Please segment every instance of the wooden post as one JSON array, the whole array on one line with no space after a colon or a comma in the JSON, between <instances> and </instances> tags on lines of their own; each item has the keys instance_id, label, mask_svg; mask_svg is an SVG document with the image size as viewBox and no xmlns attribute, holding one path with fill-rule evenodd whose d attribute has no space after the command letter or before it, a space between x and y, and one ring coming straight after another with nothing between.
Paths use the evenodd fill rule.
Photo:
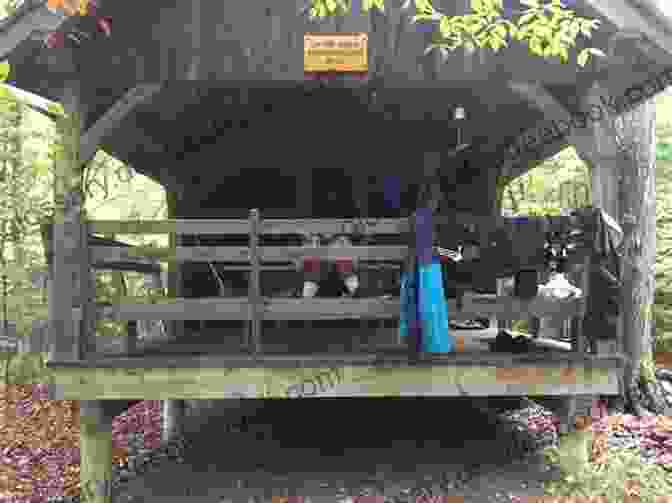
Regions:
<instances>
[{"instance_id":1,"label":"wooden post","mask_svg":"<svg viewBox=\"0 0 672 503\"><path fill-rule=\"evenodd\" d=\"M80 405L80 447L81 457L80 480L83 496L87 503L111 503L112 459L112 416L106 411L102 400L81 400Z\"/></svg>"},{"instance_id":2,"label":"wooden post","mask_svg":"<svg viewBox=\"0 0 672 503\"><path fill-rule=\"evenodd\" d=\"M41 353L45 352L45 338L47 326L46 322L42 320L35 320L32 325L31 333L30 335L29 350L32 352Z\"/></svg>"},{"instance_id":3,"label":"wooden post","mask_svg":"<svg viewBox=\"0 0 672 503\"><path fill-rule=\"evenodd\" d=\"M512 330L512 320L504 319L500 319L496 318L497 327L498 331L505 330ZM504 288L505 283L505 279L496 279L496 293L498 297L503 297L507 295L505 287Z\"/></svg>"},{"instance_id":4,"label":"wooden post","mask_svg":"<svg viewBox=\"0 0 672 503\"><path fill-rule=\"evenodd\" d=\"M408 256L405 265L406 272L409 283L414 283L414 278L417 266L416 223L417 214L415 211L409 219L409 233L407 237L408 247ZM420 327L416 320L416 316L412 315L408 317L408 333L406 337L409 360L418 360L421 348L420 331ZM416 302L420 299L416 298Z\"/></svg>"},{"instance_id":5,"label":"wooden post","mask_svg":"<svg viewBox=\"0 0 672 503\"><path fill-rule=\"evenodd\" d=\"M260 268L259 245L260 216L258 209L252 209L249 216L250 226L250 257L251 267L249 285L250 323L250 342L249 347L253 355L258 355L261 351L261 342L262 302L260 284Z\"/></svg>"},{"instance_id":6,"label":"wooden post","mask_svg":"<svg viewBox=\"0 0 672 503\"><path fill-rule=\"evenodd\" d=\"M182 296L182 280L181 273L183 264L176 261L170 261L168 264L167 275L168 279L167 283L168 297L173 298ZM177 218L178 193L174 191L166 191L167 212L169 220ZM168 321L167 326L168 332L171 338L181 338L184 331L184 321ZM169 235L169 246L174 249L180 241L179 236L172 231Z\"/></svg>"},{"instance_id":7,"label":"wooden post","mask_svg":"<svg viewBox=\"0 0 672 503\"><path fill-rule=\"evenodd\" d=\"M584 259L581 287L583 297L582 302L581 315L578 322L572 325L573 331L571 344L573 352L585 353L588 346L586 338L586 332L585 328L587 328L586 317L590 308L590 278L592 271L592 258L589 253Z\"/></svg>"},{"instance_id":8,"label":"wooden post","mask_svg":"<svg viewBox=\"0 0 672 503\"><path fill-rule=\"evenodd\" d=\"M162 441L167 442L173 440L181 433L185 416L186 404L184 400L166 399L163 403L162 432Z\"/></svg>"},{"instance_id":9,"label":"wooden post","mask_svg":"<svg viewBox=\"0 0 672 503\"><path fill-rule=\"evenodd\" d=\"M53 290L49 298L53 343L49 360L75 361L80 358L80 342L75 334L79 331L79 323L73 323L73 308L76 300L74 278L80 273L79 260L80 239L87 239L81 236L82 195L78 183L80 168L78 156L78 143L83 112L80 100L79 82L70 81L66 86L63 98L63 107L69 118L69 123L75 127L64 136L65 146L64 152L56 162L55 191L55 217L53 235L54 264L53 271Z\"/></svg>"},{"instance_id":10,"label":"wooden post","mask_svg":"<svg viewBox=\"0 0 672 503\"><path fill-rule=\"evenodd\" d=\"M96 349L96 340L95 285L95 278L92 286L92 272L90 250L88 244L88 223L82 222L80 229L80 268L79 275L81 318L80 323L80 359L83 360L95 355Z\"/></svg>"}]
</instances>

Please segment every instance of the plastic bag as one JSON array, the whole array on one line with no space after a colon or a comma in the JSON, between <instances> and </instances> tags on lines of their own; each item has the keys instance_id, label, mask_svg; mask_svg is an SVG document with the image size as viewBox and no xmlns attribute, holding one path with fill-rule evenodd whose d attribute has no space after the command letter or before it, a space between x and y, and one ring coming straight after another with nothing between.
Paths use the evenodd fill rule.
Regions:
<instances>
[{"instance_id":1,"label":"plastic bag","mask_svg":"<svg viewBox=\"0 0 672 503\"><path fill-rule=\"evenodd\" d=\"M565 300L574 297L580 297L582 294L582 290L572 285L562 273L554 273L545 285L540 285L539 290L539 294L546 298L551 299Z\"/></svg>"}]
</instances>

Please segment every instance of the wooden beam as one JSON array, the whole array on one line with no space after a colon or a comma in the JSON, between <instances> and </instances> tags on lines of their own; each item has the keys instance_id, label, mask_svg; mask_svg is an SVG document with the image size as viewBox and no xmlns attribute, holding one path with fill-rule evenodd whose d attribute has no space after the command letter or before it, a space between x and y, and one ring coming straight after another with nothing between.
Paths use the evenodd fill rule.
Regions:
<instances>
[{"instance_id":1,"label":"wooden beam","mask_svg":"<svg viewBox=\"0 0 672 503\"><path fill-rule=\"evenodd\" d=\"M331 396L335 397L374 396L446 396L531 395L616 394L621 363L618 358L604 359L582 357L563 351L553 359L547 352L534 361L521 355L487 353L477 354L451 354L410 365L405 355L382 357L374 354L360 355L323 355L276 357L265 355L258 358L222 356L133 358L112 358L72 365L50 363L56 385L65 399L152 399L291 398L302 396Z\"/></svg>"},{"instance_id":2,"label":"wooden beam","mask_svg":"<svg viewBox=\"0 0 672 503\"><path fill-rule=\"evenodd\" d=\"M86 163L94 157L97 150L103 139L119 126L122 121L139 105L148 101L153 96L159 92L162 87L161 84L142 84L131 89L110 108L106 111L104 115L83 134L80 149L80 161Z\"/></svg>"},{"instance_id":3,"label":"wooden beam","mask_svg":"<svg viewBox=\"0 0 672 503\"><path fill-rule=\"evenodd\" d=\"M67 18L64 13L51 11L46 5L45 1L38 5L29 5L22 8L13 16L5 20L0 26L0 59L4 60L23 42L28 39L35 31L44 32L48 32L58 29Z\"/></svg>"},{"instance_id":4,"label":"wooden beam","mask_svg":"<svg viewBox=\"0 0 672 503\"><path fill-rule=\"evenodd\" d=\"M550 120L561 120L571 125L573 117L567 109L543 86L538 82L528 82L510 81L508 84L509 89L528 101L533 106L539 109ZM566 138L571 143L580 151L589 153L593 156L594 147L591 140L590 136L574 127L570 127Z\"/></svg>"},{"instance_id":5,"label":"wooden beam","mask_svg":"<svg viewBox=\"0 0 672 503\"><path fill-rule=\"evenodd\" d=\"M636 2L621 0L586 0L587 4L615 25L621 30L638 31L644 35L662 50L657 51L657 58L666 65L672 63L672 26L669 15L665 15L661 7L661 2L657 0L640 0Z\"/></svg>"}]
</instances>

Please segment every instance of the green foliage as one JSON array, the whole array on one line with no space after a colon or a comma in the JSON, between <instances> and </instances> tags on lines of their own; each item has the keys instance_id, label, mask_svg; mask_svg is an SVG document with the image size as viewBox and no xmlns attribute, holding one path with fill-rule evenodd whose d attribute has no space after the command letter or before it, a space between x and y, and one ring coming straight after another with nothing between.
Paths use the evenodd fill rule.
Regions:
<instances>
[{"instance_id":1,"label":"green foliage","mask_svg":"<svg viewBox=\"0 0 672 503\"><path fill-rule=\"evenodd\" d=\"M560 497L605 497L607 501L628 501L627 491L631 486L631 482L639 485L638 489L642 503L653 503L672 493L672 475L659 465L643 463L638 453L620 449L614 449L609 452L608 460L605 465L585 464L578 464L576 468L569 469L569 464L562 470L564 475L561 480L548 482L545 486L546 495ZM568 453L561 453L558 449L550 448L546 451L547 458L553 463L559 463L561 458Z\"/></svg>"},{"instance_id":2,"label":"green foliage","mask_svg":"<svg viewBox=\"0 0 672 503\"><path fill-rule=\"evenodd\" d=\"M448 16L435 9L430 0L414 0L416 14L412 22L437 22L439 28L437 36L427 50L439 49L443 54L461 47L470 48L489 48L495 52L508 46L510 41L516 41L527 45L531 54L545 58L558 57L562 63L569 63L569 51L577 46L577 37L591 38L593 30L598 29L601 21L579 17L559 0L544 2L537 0L520 0L528 9L512 13L518 18L511 21L504 15L502 0L471 0L471 14L452 16ZM350 0L311 0L309 13L314 18L323 18L329 16L342 16L348 14L352 9ZM577 56L577 64L582 67L586 65L592 56L606 56L600 49L588 47L581 50ZM384 12L384 0L366 0L361 4L364 12L374 9ZM409 8L412 0L406 0L403 8Z\"/></svg>"},{"instance_id":3,"label":"green foliage","mask_svg":"<svg viewBox=\"0 0 672 503\"><path fill-rule=\"evenodd\" d=\"M47 384L51 382L52 378L52 373L46 366L46 361L43 354L35 353L14 353L9 359L4 361L2 367L2 372L5 377L3 380L5 385L38 384Z\"/></svg>"},{"instance_id":4,"label":"green foliage","mask_svg":"<svg viewBox=\"0 0 672 503\"><path fill-rule=\"evenodd\" d=\"M515 215L559 215L562 209L584 207L591 204L590 174L587 166L578 157L573 148L567 148L553 157L540 164L522 176L510 181L503 187L502 200L502 208L509 210Z\"/></svg>"}]
</instances>

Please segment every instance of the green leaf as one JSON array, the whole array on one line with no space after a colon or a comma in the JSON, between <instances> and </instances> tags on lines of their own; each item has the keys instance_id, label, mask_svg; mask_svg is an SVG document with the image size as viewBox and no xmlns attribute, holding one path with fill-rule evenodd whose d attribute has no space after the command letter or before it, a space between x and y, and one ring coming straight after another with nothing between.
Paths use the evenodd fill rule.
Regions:
<instances>
[{"instance_id":1,"label":"green leaf","mask_svg":"<svg viewBox=\"0 0 672 503\"><path fill-rule=\"evenodd\" d=\"M536 11L535 13L531 13L525 14L519 18L518 22L518 26L521 27L526 24L533 20L537 15Z\"/></svg>"},{"instance_id":2,"label":"green leaf","mask_svg":"<svg viewBox=\"0 0 672 503\"><path fill-rule=\"evenodd\" d=\"M10 72L10 66L8 62L4 61L0 63L0 82L5 82L9 76Z\"/></svg>"},{"instance_id":3,"label":"green leaf","mask_svg":"<svg viewBox=\"0 0 672 503\"><path fill-rule=\"evenodd\" d=\"M377 8L380 12L384 12L384 0L364 0L362 8L363 12L367 12L373 8Z\"/></svg>"},{"instance_id":4,"label":"green leaf","mask_svg":"<svg viewBox=\"0 0 672 503\"><path fill-rule=\"evenodd\" d=\"M58 115L59 115L64 118L66 114L64 109L61 104L56 103L52 103L48 105L48 110L52 113Z\"/></svg>"},{"instance_id":5,"label":"green leaf","mask_svg":"<svg viewBox=\"0 0 672 503\"><path fill-rule=\"evenodd\" d=\"M6 104L7 103L16 101L16 98L13 92L6 86L1 84L0 89L0 102L1 102Z\"/></svg>"},{"instance_id":6,"label":"green leaf","mask_svg":"<svg viewBox=\"0 0 672 503\"><path fill-rule=\"evenodd\" d=\"M416 11L422 13L427 13L427 14L435 12L429 0L415 0Z\"/></svg>"},{"instance_id":7,"label":"green leaf","mask_svg":"<svg viewBox=\"0 0 672 503\"><path fill-rule=\"evenodd\" d=\"M566 64L569 60L568 52L567 48L563 47L562 46L559 50L559 55L561 62Z\"/></svg>"},{"instance_id":8,"label":"green leaf","mask_svg":"<svg viewBox=\"0 0 672 503\"><path fill-rule=\"evenodd\" d=\"M582 67L584 67L588 61L590 56L590 52L586 49L585 49L581 51L577 57L577 64Z\"/></svg>"},{"instance_id":9,"label":"green leaf","mask_svg":"<svg viewBox=\"0 0 672 503\"><path fill-rule=\"evenodd\" d=\"M500 24L495 27L493 31L496 35L503 39L507 36L507 31L506 27Z\"/></svg>"}]
</instances>

